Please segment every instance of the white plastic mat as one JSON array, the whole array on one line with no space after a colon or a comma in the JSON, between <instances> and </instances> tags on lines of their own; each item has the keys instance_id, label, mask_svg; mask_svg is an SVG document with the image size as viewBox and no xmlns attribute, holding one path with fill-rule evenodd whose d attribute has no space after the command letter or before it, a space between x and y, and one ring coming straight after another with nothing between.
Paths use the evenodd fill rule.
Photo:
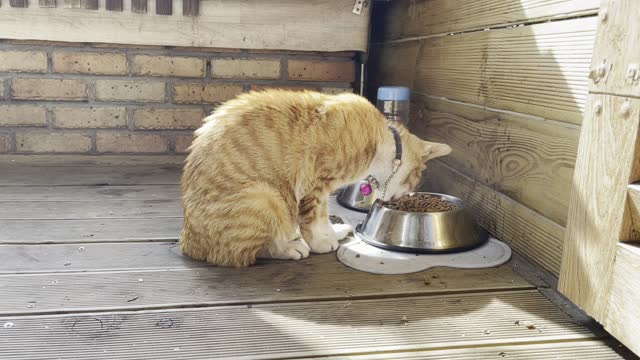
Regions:
<instances>
[{"instance_id":1,"label":"white plastic mat","mask_svg":"<svg viewBox=\"0 0 640 360\"><path fill-rule=\"evenodd\" d=\"M357 235L342 242L337 252L338 259L344 264L354 269L375 274L404 274L418 272L434 267L446 267L472 269L495 267L505 263L511 258L511 249L504 243L494 238L490 238L487 242L479 247L462 252L446 254L421 254L397 252L383 249L365 243Z\"/></svg>"},{"instance_id":2,"label":"white plastic mat","mask_svg":"<svg viewBox=\"0 0 640 360\"><path fill-rule=\"evenodd\" d=\"M486 243L479 247L462 252L446 254L421 254L397 252L383 249L365 243L359 239L357 235L342 241L337 253L337 258L345 265L358 270L379 274L402 274L418 272L434 267L446 267L470 269L476 269L494 267L504 264L511 258L511 249L504 243L494 238L490 238ZM344 222L355 226L364 220L366 214L347 209L338 204L336 200L332 195L329 202L330 214L341 217Z\"/></svg>"}]
</instances>

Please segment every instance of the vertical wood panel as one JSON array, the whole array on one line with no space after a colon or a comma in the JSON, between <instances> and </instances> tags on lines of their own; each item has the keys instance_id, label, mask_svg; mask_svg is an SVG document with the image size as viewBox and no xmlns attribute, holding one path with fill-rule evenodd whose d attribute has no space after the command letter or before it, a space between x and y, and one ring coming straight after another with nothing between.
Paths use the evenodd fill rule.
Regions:
<instances>
[{"instance_id":1,"label":"vertical wood panel","mask_svg":"<svg viewBox=\"0 0 640 360\"><path fill-rule=\"evenodd\" d=\"M98 0L64 0L64 7L67 8L80 9L84 9L97 10L98 8Z\"/></svg>"},{"instance_id":2,"label":"vertical wood panel","mask_svg":"<svg viewBox=\"0 0 640 360\"><path fill-rule=\"evenodd\" d=\"M122 11L123 9L123 0L106 0L106 9L112 11Z\"/></svg>"},{"instance_id":3,"label":"vertical wood panel","mask_svg":"<svg viewBox=\"0 0 640 360\"><path fill-rule=\"evenodd\" d=\"M629 96L640 97L640 47L638 43L640 39L640 27L638 23L640 16L640 0L609 0L600 15L600 26L596 40L597 46L594 52L592 77L596 77L596 81L591 83L590 90L594 92L613 94L623 96ZM601 78L597 75L600 65L605 72L605 76Z\"/></svg>"},{"instance_id":4,"label":"vertical wood panel","mask_svg":"<svg viewBox=\"0 0 640 360\"><path fill-rule=\"evenodd\" d=\"M183 15L186 16L197 16L199 12L199 4L200 0L183 0Z\"/></svg>"},{"instance_id":5,"label":"vertical wood panel","mask_svg":"<svg viewBox=\"0 0 640 360\"><path fill-rule=\"evenodd\" d=\"M640 307L638 302L640 301L640 243L628 243L630 244L618 243L616 250L616 254L612 280L612 285L609 300L609 309L605 325L606 330L637 354L640 354L640 320Z\"/></svg>"},{"instance_id":6,"label":"vertical wood panel","mask_svg":"<svg viewBox=\"0 0 640 360\"><path fill-rule=\"evenodd\" d=\"M55 8L56 6L56 0L39 0L39 6L42 8Z\"/></svg>"},{"instance_id":7,"label":"vertical wood panel","mask_svg":"<svg viewBox=\"0 0 640 360\"><path fill-rule=\"evenodd\" d=\"M173 3L172 5L172 0L156 0L156 14L163 15L172 15L172 9Z\"/></svg>"},{"instance_id":8,"label":"vertical wood panel","mask_svg":"<svg viewBox=\"0 0 640 360\"><path fill-rule=\"evenodd\" d=\"M90 10L98 10L99 7L98 0L84 0L84 8Z\"/></svg>"},{"instance_id":9,"label":"vertical wood panel","mask_svg":"<svg viewBox=\"0 0 640 360\"><path fill-rule=\"evenodd\" d=\"M562 268L559 284L559 290L598 321L603 322L607 312L607 296L610 286L616 247L620 236L628 184L638 180L633 178L633 164L636 158L638 135L638 128L640 121L640 99L628 99L616 96L592 94L589 100L585 118L582 126L566 230Z\"/></svg>"},{"instance_id":10,"label":"vertical wood panel","mask_svg":"<svg viewBox=\"0 0 640 360\"><path fill-rule=\"evenodd\" d=\"M131 11L135 13L147 13L147 0L132 0L131 5Z\"/></svg>"},{"instance_id":11,"label":"vertical wood panel","mask_svg":"<svg viewBox=\"0 0 640 360\"><path fill-rule=\"evenodd\" d=\"M83 0L64 0L64 8L82 8L83 6Z\"/></svg>"},{"instance_id":12,"label":"vertical wood panel","mask_svg":"<svg viewBox=\"0 0 640 360\"><path fill-rule=\"evenodd\" d=\"M24 8L28 7L28 0L10 0L10 5L11 7L20 8Z\"/></svg>"}]
</instances>

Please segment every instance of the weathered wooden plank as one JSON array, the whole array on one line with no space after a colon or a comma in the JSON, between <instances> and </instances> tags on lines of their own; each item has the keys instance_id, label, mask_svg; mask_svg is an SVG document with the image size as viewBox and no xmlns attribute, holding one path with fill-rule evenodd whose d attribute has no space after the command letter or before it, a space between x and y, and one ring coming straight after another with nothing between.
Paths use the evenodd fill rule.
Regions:
<instances>
[{"instance_id":1,"label":"weathered wooden plank","mask_svg":"<svg viewBox=\"0 0 640 360\"><path fill-rule=\"evenodd\" d=\"M454 151L442 161L468 176L538 212L555 222L563 226L566 222L569 198L580 129L575 126L508 112L499 112L477 106L428 97L415 96L413 105L421 115L411 121L415 133L430 140L449 144Z\"/></svg>"},{"instance_id":2,"label":"weathered wooden plank","mask_svg":"<svg viewBox=\"0 0 640 360\"><path fill-rule=\"evenodd\" d=\"M197 16L199 13L199 8L200 0L183 0L183 16Z\"/></svg>"},{"instance_id":3,"label":"weathered wooden plank","mask_svg":"<svg viewBox=\"0 0 640 360\"><path fill-rule=\"evenodd\" d=\"M179 237L183 222L182 218L176 217L174 218L127 219L88 219L66 220L0 220L0 244L26 244L104 242L151 241L176 241Z\"/></svg>"},{"instance_id":4,"label":"weathered wooden plank","mask_svg":"<svg viewBox=\"0 0 640 360\"><path fill-rule=\"evenodd\" d=\"M600 22L596 39L596 48L594 52L590 89L593 92L613 94L623 96L631 96L640 97L640 51L638 47L638 39L640 39L640 28L637 24L636 19L640 18L640 2L631 0L619 0L617 1L607 1L600 16ZM601 68L605 73L599 73Z\"/></svg>"},{"instance_id":5,"label":"weathered wooden plank","mask_svg":"<svg viewBox=\"0 0 640 360\"><path fill-rule=\"evenodd\" d=\"M28 0L9 0L10 6L16 8L27 8L28 6Z\"/></svg>"},{"instance_id":6,"label":"weathered wooden plank","mask_svg":"<svg viewBox=\"0 0 640 360\"><path fill-rule=\"evenodd\" d=\"M0 159L0 165L5 164L21 165L20 164L31 165L64 166L107 165L127 165L125 166L139 165L148 166L155 165L159 166L164 165L182 165L185 158L184 156L158 155L3 155Z\"/></svg>"},{"instance_id":7,"label":"weathered wooden plank","mask_svg":"<svg viewBox=\"0 0 640 360\"><path fill-rule=\"evenodd\" d=\"M596 14L600 5L600 0L552 0L542 2L538 0L490 0L486 1L466 0L439 0L425 1L397 0L387 3L383 24L385 31L385 39L389 40L438 34L452 33L462 31L479 30L518 23L537 22L548 19L559 19L592 14Z\"/></svg>"},{"instance_id":8,"label":"weathered wooden plank","mask_svg":"<svg viewBox=\"0 0 640 360\"><path fill-rule=\"evenodd\" d=\"M314 255L303 261L278 261L264 262L249 269L240 269L213 267L190 269L112 272L64 273L29 275L0 275L0 290L5 295L0 303L0 315L73 311L115 310L184 306L219 305L312 300L351 299L372 297L409 296L455 292L518 289L532 289L530 285L507 266L492 269L468 270L441 268L419 273L396 276L383 276L352 270L337 261L334 254ZM92 245L83 245L87 251L93 251ZM168 252L160 257L175 256Z\"/></svg>"},{"instance_id":9,"label":"weathered wooden plank","mask_svg":"<svg viewBox=\"0 0 640 360\"><path fill-rule=\"evenodd\" d=\"M111 186L40 186L36 188L29 186L6 186L0 187L0 201L92 201L115 200L119 199L124 200L159 200L180 199L181 195L179 186L176 184L171 185L133 185Z\"/></svg>"},{"instance_id":10,"label":"weathered wooden plank","mask_svg":"<svg viewBox=\"0 0 640 360\"><path fill-rule=\"evenodd\" d=\"M39 6L43 8L55 8L56 6L56 0L39 0Z\"/></svg>"},{"instance_id":11,"label":"weathered wooden plank","mask_svg":"<svg viewBox=\"0 0 640 360\"><path fill-rule=\"evenodd\" d=\"M131 3L131 11L135 13L147 13L147 0L132 0Z\"/></svg>"},{"instance_id":12,"label":"weathered wooden plank","mask_svg":"<svg viewBox=\"0 0 640 360\"><path fill-rule=\"evenodd\" d=\"M156 0L156 14L161 15L172 15L172 10L173 4L172 0Z\"/></svg>"},{"instance_id":13,"label":"weathered wooden plank","mask_svg":"<svg viewBox=\"0 0 640 360\"><path fill-rule=\"evenodd\" d=\"M125 11L118 14L118 21L113 21L113 13L107 11L93 12L70 12L63 15L52 13L49 9L33 8L26 14L0 10L0 33L4 39L31 39L68 42L117 43L168 46L183 46L258 49L282 49L300 51L367 51L368 43L370 6L365 7L361 15L357 16L352 13L353 1L336 0L322 1L312 1L284 0L276 2L266 2L259 0L251 0L239 2L201 1L198 17L168 16L152 14L142 17L136 13ZM175 8L182 9L182 0L175 0Z\"/></svg>"},{"instance_id":14,"label":"weathered wooden plank","mask_svg":"<svg viewBox=\"0 0 640 360\"><path fill-rule=\"evenodd\" d=\"M170 242L151 242L137 243L110 243L76 244L19 245L0 245L0 259L4 263L0 265L0 274L15 273L74 272L81 271L177 269L202 267L207 266L206 262L196 261L182 255L176 243Z\"/></svg>"},{"instance_id":15,"label":"weathered wooden plank","mask_svg":"<svg viewBox=\"0 0 640 360\"><path fill-rule=\"evenodd\" d=\"M427 169L425 189L435 191L442 192L456 196L467 202L477 218L478 222L498 238L507 242L517 251L545 269L555 274L559 273L562 254L564 228L543 216L508 197L495 191L479 182L468 177L439 161L435 160L430 163Z\"/></svg>"},{"instance_id":16,"label":"weathered wooden plank","mask_svg":"<svg viewBox=\"0 0 640 360\"><path fill-rule=\"evenodd\" d=\"M638 127L640 120L640 99L633 99L604 95L590 95L589 107L582 127L576 165L564 244L564 251L559 283L559 290L591 316L601 322L605 320L608 307L608 297L601 295L609 292L617 243L621 232L625 200L628 184L640 180L633 166L638 160Z\"/></svg>"},{"instance_id":17,"label":"weathered wooden plank","mask_svg":"<svg viewBox=\"0 0 640 360\"><path fill-rule=\"evenodd\" d=\"M114 185L179 184L181 168L175 166L81 166L67 167L54 165L50 166L25 166L21 164L0 164L0 186L30 186L73 185Z\"/></svg>"},{"instance_id":18,"label":"weathered wooden plank","mask_svg":"<svg viewBox=\"0 0 640 360\"><path fill-rule=\"evenodd\" d=\"M105 0L105 7L107 10L114 11L122 11L123 9L123 0Z\"/></svg>"},{"instance_id":19,"label":"weathered wooden plank","mask_svg":"<svg viewBox=\"0 0 640 360\"><path fill-rule=\"evenodd\" d=\"M494 360L504 358L522 360L574 360L579 359L602 360L623 360L624 358L611 349L605 341L581 341L565 343L553 343L518 345L496 346L481 348L454 349L427 351L356 355L315 358L309 360L438 360Z\"/></svg>"},{"instance_id":20,"label":"weathered wooden plank","mask_svg":"<svg viewBox=\"0 0 640 360\"><path fill-rule=\"evenodd\" d=\"M578 19L497 30L485 31L433 38L423 40L415 74L414 89L418 93L523 113L574 124L581 124L588 85L588 75L597 21L596 17ZM396 59L390 58L386 62L393 63Z\"/></svg>"},{"instance_id":21,"label":"weathered wooden plank","mask_svg":"<svg viewBox=\"0 0 640 360\"><path fill-rule=\"evenodd\" d=\"M113 200L91 201L23 201L19 202L9 201L0 201L0 219L7 220L36 219L56 219L60 220L75 219L90 219L113 218L130 219L160 217L165 218L182 217L183 213L179 200L171 199L163 200Z\"/></svg>"},{"instance_id":22,"label":"weathered wooden plank","mask_svg":"<svg viewBox=\"0 0 640 360\"><path fill-rule=\"evenodd\" d=\"M604 324L607 331L637 354L640 354L640 313L640 308L638 305L640 298L640 243L619 243L616 247L616 252L615 263L613 267L611 290L609 295L608 310L606 319Z\"/></svg>"},{"instance_id":23,"label":"weathered wooden plank","mask_svg":"<svg viewBox=\"0 0 640 360\"><path fill-rule=\"evenodd\" d=\"M4 330L0 342L0 357L7 359L36 359L42 356L41 344L47 344L47 356L101 359L128 358L170 359L178 356L190 359L269 359L426 349L496 345L500 344L588 339L594 337L589 331L579 326L536 291L513 292L396 299L274 304L152 311L10 317L0 318L3 323L10 322L14 325Z\"/></svg>"}]
</instances>

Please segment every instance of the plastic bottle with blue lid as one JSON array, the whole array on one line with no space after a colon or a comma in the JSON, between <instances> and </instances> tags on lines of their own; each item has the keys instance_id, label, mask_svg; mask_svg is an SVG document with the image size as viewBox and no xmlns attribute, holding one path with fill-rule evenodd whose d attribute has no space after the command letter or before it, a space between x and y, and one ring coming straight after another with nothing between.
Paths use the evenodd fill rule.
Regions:
<instances>
[{"instance_id":1,"label":"plastic bottle with blue lid","mask_svg":"<svg viewBox=\"0 0 640 360\"><path fill-rule=\"evenodd\" d=\"M407 125L409 121L410 99L410 91L408 87L392 86L378 87L376 106L385 116L389 121L397 121Z\"/></svg>"}]
</instances>

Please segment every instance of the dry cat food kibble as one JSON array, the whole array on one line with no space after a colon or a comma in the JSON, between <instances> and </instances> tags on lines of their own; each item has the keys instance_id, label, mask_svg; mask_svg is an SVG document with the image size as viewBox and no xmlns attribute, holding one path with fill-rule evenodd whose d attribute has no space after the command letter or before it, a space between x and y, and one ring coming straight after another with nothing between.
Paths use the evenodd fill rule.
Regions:
<instances>
[{"instance_id":1,"label":"dry cat food kibble","mask_svg":"<svg viewBox=\"0 0 640 360\"><path fill-rule=\"evenodd\" d=\"M396 210L411 212L438 212L449 211L457 209L458 205L452 203L444 199L434 196L426 194L415 194L411 195L406 195L395 201L385 202L383 205L388 208Z\"/></svg>"}]
</instances>

